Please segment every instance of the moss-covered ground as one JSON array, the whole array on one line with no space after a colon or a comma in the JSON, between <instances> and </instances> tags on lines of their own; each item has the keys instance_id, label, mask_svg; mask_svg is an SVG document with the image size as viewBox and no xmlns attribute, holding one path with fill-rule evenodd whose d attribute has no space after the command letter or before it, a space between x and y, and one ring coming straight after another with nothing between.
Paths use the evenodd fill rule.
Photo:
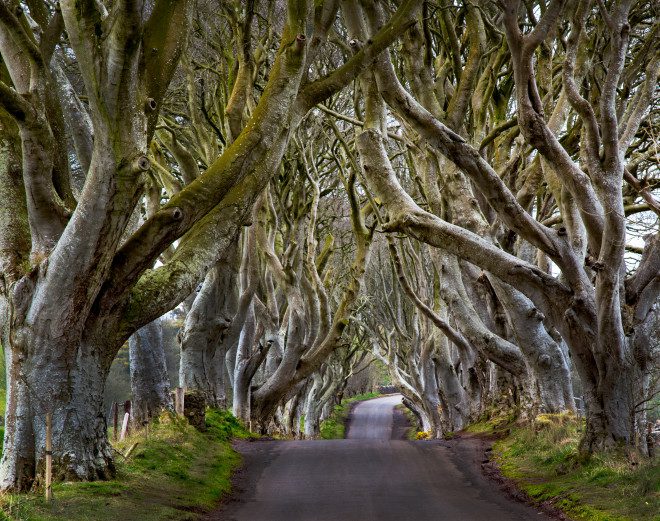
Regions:
<instances>
[{"instance_id":1,"label":"moss-covered ground","mask_svg":"<svg viewBox=\"0 0 660 521\"><path fill-rule=\"evenodd\" d=\"M616 451L587 458L579 456L578 445L583 429L583 422L569 414L547 415L541 415L530 425L516 425L504 416L471 426L468 430L474 433L495 434L502 436L494 445L493 454L504 475L514 480L532 499L540 502L547 501L560 509L573 519L583 521L660 521L660 458L649 459L630 451Z\"/></svg>"},{"instance_id":2,"label":"moss-covered ground","mask_svg":"<svg viewBox=\"0 0 660 521\"><path fill-rule=\"evenodd\" d=\"M322 439L343 439L345 436L345 429L349 414L353 403L379 397L379 393L370 392L343 399L339 405L335 405L331 414L328 418L322 421L320 425L320 434Z\"/></svg>"},{"instance_id":3,"label":"moss-covered ground","mask_svg":"<svg viewBox=\"0 0 660 521\"><path fill-rule=\"evenodd\" d=\"M56 483L53 487L54 501L46 503L41 489L29 494L0 496L0 519L28 521L62 521L95 520L99 521L134 520L146 521L167 520L177 521L197 519L200 513L212 509L223 495L229 491L231 472L240 464L240 457L232 448L229 441L233 438L246 438L250 435L231 414L224 411L209 410L207 414L208 431L203 433L196 430L182 419L165 413L147 429L136 433L115 445L116 452L117 474L115 480L83 483ZM121 456L137 443L128 458Z\"/></svg>"}]
</instances>

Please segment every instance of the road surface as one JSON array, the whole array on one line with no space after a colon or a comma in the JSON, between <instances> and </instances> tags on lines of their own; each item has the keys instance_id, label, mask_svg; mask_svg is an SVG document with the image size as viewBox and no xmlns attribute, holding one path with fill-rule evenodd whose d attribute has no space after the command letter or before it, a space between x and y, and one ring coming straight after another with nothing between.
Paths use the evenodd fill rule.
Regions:
<instances>
[{"instance_id":1,"label":"road surface","mask_svg":"<svg viewBox=\"0 0 660 521\"><path fill-rule=\"evenodd\" d=\"M236 496L208 519L238 521L479 521L546 520L550 518L530 507L507 499L494 484L482 476L479 465L483 455L475 444L462 444L439 441L418 441L391 440L393 408L402 398L395 396L366 401L354 408L347 440L289 441L274 441L243 443L239 448L245 459L245 469L237 484Z\"/></svg>"},{"instance_id":2,"label":"road surface","mask_svg":"<svg viewBox=\"0 0 660 521\"><path fill-rule=\"evenodd\" d=\"M353 408L346 438L349 439L381 439L389 440L393 438L393 408L402 402L402 395L394 395L370 400L359 403Z\"/></svg>"}]
</instances>

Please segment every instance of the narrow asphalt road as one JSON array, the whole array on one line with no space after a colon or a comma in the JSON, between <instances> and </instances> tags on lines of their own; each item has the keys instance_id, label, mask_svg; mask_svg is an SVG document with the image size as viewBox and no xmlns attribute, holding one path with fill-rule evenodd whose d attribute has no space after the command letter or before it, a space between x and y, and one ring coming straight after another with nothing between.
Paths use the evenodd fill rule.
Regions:
<instances>
[{"instance_id":1,"label":"narrow asphalt road","mask_svg":"<svg viewBox=\"0 0 660 521\"><path fill-rule=\"evenodd\" d=\"M402 402L402 395L394 395L381 398L369 400L359 403L353 409L346 438L349 439L383 439L388 440L393 438L392 434L393 422L393 408Z\"/></svg>"},{"instance_id":2,"label":"narrow asphalt road","mask_svg":"<svg viewBox=\"0 0 660 521\"><path fill-rule=\"evenodd\" d=\"M441 441L425 441L415 442L391 439L393 431L393 407L402 400L399 395L367 401L354 408L347 440L243 442L238 448L244 456L245 467L235 486L236 496L207 519L231 521L477 521L545 520L551 519L528 506L509 500L480 471L482 452L475 443L449 443Z\"/></svg>"}]
</instances>

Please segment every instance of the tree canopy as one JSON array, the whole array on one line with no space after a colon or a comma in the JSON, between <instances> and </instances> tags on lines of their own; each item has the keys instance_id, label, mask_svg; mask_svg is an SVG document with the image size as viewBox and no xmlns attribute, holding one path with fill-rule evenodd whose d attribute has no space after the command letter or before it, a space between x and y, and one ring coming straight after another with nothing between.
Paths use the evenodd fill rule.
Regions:
<instances>
[{"instance_id":1,"label":"tree canopy","mask_svg":"<svg viewBox=\"0 0 660 521\"><path fill-rule=\"evenodd\" d=\"M114 472L103 407L103 390L112 360L129 337L137 375L134 393L168 408L164 366L139 360L152 346L147 337L161 316L178 306L186 314L178 337L181 353L180 384L265 430L292 430L303 413L307 435L315 435L324 409L354 375L372 363L382 364L432 436L463 428L490 407L514 407L524 419L542 412L581 411L585 418L584 452L638 446L658 387L658 295L660 291L660 240L658 236L658 77L660 69L658 5L647 0L505 0L501 1L287 0L77 0L0 0L0 337L7 365L7 411L0 488L28 489L43 457L44 414L53 413L55 469L61 478L97 479Z\"/></svg>"}]
</instances>

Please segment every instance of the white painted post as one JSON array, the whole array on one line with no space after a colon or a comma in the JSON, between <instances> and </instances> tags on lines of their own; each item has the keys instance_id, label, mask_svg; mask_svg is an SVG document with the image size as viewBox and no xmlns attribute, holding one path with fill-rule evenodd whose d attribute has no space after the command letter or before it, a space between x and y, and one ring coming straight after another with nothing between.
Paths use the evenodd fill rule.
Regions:
<instances>
[{"instance_id":1,"label":"white painted post","mask_svg":"<svg viewBox=\"0 0 660 521\"><path fill-rule=\"evenodd\" d=\"M45 497L47 501L52 501L53 497L52 492L52 413L48 412L46 415L46 445L45 452L46 458L45 481Z\"/></svg>"},{"instance_id":2,"label":"white painted post","mask_svg":"<svg viewBox=\"0 0 660 521\"><path fill-rule=\"evenodd\" d=\"M124 416L120 437L120 439L122 442L125 438L128 432L129 423L130 419L130 413L126 412Z\"/></svg>"}]
</instances>

